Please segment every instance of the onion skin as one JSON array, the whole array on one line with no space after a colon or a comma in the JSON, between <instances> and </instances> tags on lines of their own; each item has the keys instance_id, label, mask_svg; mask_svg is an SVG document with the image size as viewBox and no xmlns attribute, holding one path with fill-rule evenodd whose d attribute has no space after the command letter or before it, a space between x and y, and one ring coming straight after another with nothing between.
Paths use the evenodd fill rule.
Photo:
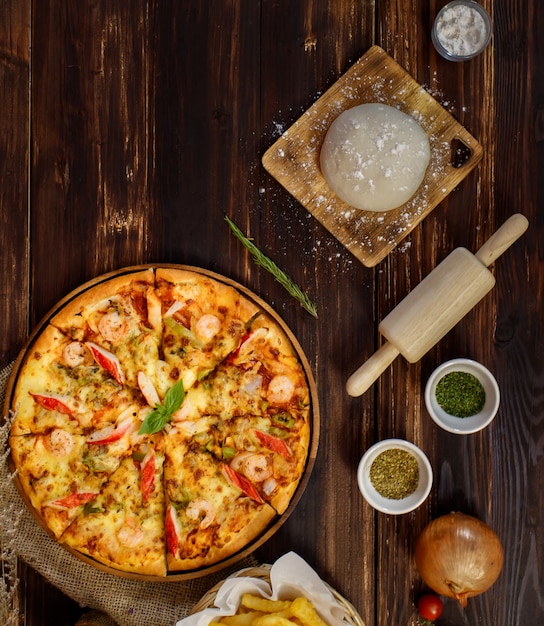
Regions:
<instances>
[{"instance_id":1,"label":"onion skin","mask_svg":"<svg viewBox=\"0 0 544 626\"><path fill-rule=\"evenodd\" d=\"M503 562L503 549L499 538L491 528L477 518L458 512L452 512L430 522L423 530L416 543L415 550L415 563L420 576L427 585L439 595L455 598L463 608L467 606L467 599L480 594L489 589L499 576Z\"/></svg>"}]
</instances>

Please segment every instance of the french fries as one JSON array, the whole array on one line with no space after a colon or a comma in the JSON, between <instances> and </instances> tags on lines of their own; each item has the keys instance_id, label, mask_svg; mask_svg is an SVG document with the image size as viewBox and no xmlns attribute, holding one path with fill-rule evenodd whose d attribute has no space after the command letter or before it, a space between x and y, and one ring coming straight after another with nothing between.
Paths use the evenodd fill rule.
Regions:
<instances>
[{"instance_id":1,"label":"french fries","mask_svg":"<svg viewBox=\"0 0 544 626\"><path fill-rule=\"evenodd\" d=\"M251 594L243 594L241 601L241 605L247 608L263 612L264 613L275 613L286 610L290 607L291 601L272 600Z\"/></svg>"},{"instance_id":2,"label":"french fries","mask_svg":"<svg viewBox=\"0 0 544 626\"><path fill-rule=\"evenodd\" d=\"M320 617L311 602L306 597L298 597L293 600L272 600L251 594L243 594L237 614L230 616L224 616L213 621L209 626L221 625L226 626L329 626Z\"/></svg>"}]
</instances>

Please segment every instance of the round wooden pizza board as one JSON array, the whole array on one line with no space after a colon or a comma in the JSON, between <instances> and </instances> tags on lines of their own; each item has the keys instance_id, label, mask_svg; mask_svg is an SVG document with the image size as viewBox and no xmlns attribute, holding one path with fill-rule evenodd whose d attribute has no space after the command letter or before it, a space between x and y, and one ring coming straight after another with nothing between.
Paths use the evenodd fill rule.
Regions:
<instances>
[{"instance_id":1,"label":"round wooden pizza board","mask_svg":"<svg viewBox=\"0 0 544 626\"><path fill-rule=\"evenodd\" d=\"M272 307L246 287L229 278L208 270L186 265L163 263L159 264L145 264L126 267L97 277L83 284L68 294L56 304L34 329L16 359L7 386L4 407L4 416L15 410L12 406L12 397L20 370L36 339L54 316L73 299L88 290L119 276L124 276L147 269L160 267L181 269L207 276L217 281L233 287L260 308L280 326L293 345L307 378L311 402L311 432L309 449L304 473L285 512L277 516L261 535L232 556L206 567L188 571L170 573L163 577L130 573L103 564L63 544L60 544L78 559L89 564L102 571L125 578L158 582L190 580L212 574L236 563L248 556L272 537L285 522L294 510L308 483L316 458L319 440L320 418L316 384L309 363L303 350L293 333L284 321ZM54 539L54 535L47 527L38 513L33 507L15 475L14 482L23 500L38 524ZM10 469L14 470L10 457Z\"/></svg>"}]
</instances>

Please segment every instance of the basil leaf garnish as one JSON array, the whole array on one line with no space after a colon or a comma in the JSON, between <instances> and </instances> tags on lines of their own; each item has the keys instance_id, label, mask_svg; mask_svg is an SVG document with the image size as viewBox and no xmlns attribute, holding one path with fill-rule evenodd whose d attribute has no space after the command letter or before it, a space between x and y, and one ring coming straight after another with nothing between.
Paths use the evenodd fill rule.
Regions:
<instances>
[{"instance_id":1,"label":"basil leaf garnish","mask_svg":"<svg viewBox=\"0 0 544 626\"><path fill-rule=\"evenodd\" d=\"M185 392L182 379L181 379L171 387L166 393L163 404L157 404L153 410L146 416L137 434L153 434L162 430L171 419L173 415L181 406L185 396Z\"/></svg>"}]
</instances>

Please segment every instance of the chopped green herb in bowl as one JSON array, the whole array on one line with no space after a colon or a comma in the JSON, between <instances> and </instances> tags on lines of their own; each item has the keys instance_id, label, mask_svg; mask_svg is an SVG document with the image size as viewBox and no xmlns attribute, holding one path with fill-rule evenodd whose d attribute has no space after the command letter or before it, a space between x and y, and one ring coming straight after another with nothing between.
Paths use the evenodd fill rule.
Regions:
<instances>
[{"instance_id":1,"label":"chopped green herb in bowl","mask_svg":"<svg viewBox=\"0 0 544 626\"><path fill-rule=\"evenodd\" d=\"M437 402L445 412L453 416L463 418L472 416L478 413L484 408L486 396L485 391L483 386L475 375L464 371L451 371L442 377L437 384L435 394Z\"/></svg>"},{"instance_id":2,"label":"chopped green herb in bowl","mask_svg":"<svg viewBox=\"0 0 544 626\"><path fill-rule=\"evenodd\" d=\"M491 423L498 411L500 400L500 392L497 382L489 370L481 364L473 360L460 358L448 361L437 368L430 377L425 388L425 403L428 411L433 421L446 431L458 434L470 434L481 430Z\"/></svg>"}]
</instances>

